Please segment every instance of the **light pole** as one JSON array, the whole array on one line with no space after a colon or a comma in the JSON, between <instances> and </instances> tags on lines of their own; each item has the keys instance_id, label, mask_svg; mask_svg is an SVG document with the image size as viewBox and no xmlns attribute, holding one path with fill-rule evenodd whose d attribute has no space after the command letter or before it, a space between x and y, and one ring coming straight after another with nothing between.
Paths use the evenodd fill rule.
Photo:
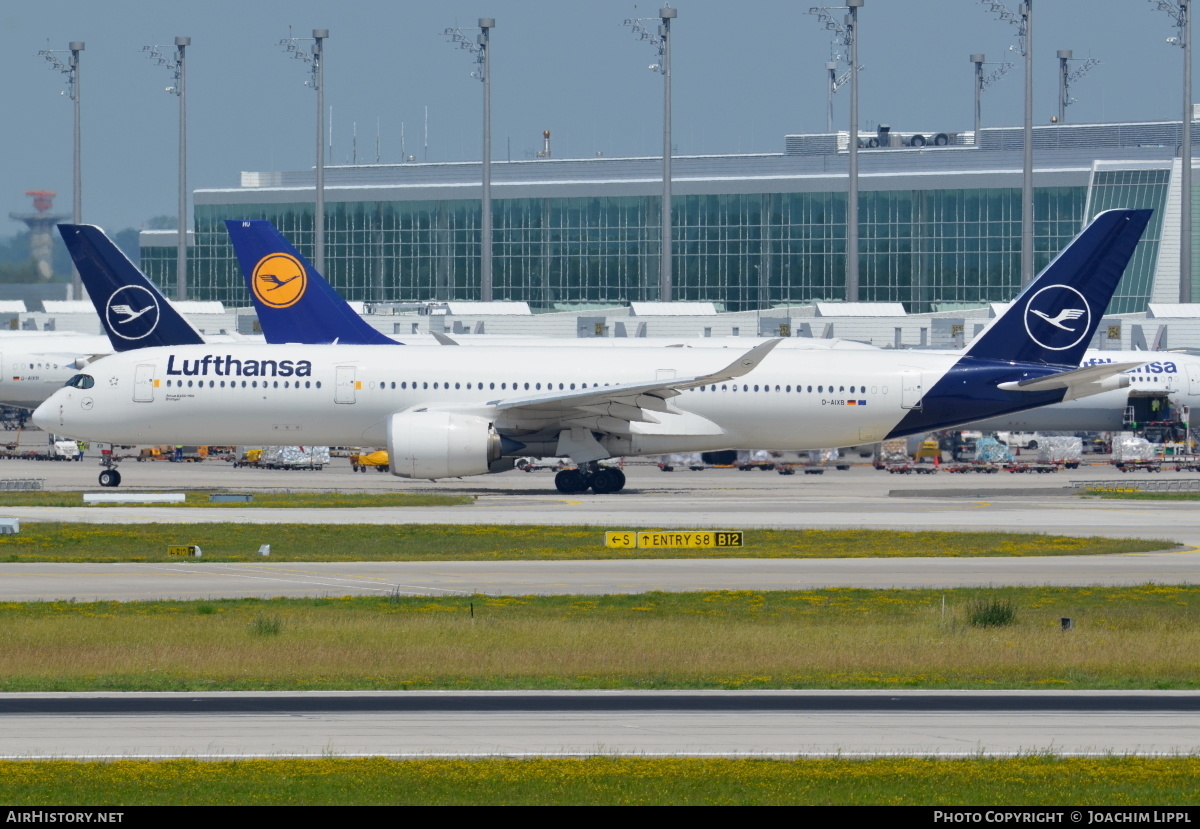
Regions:
<instances>
[{"instance_id":1,"label":"light pole","mask_svg":"<svg viewBox=\"0 0 1200 829\"><path fill-rule=\"evenodd\" d=\"M845 302L857 302L859 298L859 195L858 162L858 73L860 68L858 58L858 9L864 5L864 0L846 0L846 6L829 8L815 7L809 9L809 13L814 15L839 37L841 44L849 48L849 70L851 90L849 136L848 142L849 178L846 225L846 253ZM848 11L842 23L838 23L829 13L835 9Z\"/></svg>"},{"instance_id":2,"label":"light pole","mask_svg":"<svg viewBox=\"0 0 1200 829\"><path fill-rule=\"evenodd\" d=\"M179 150L178 173L178 228L176 282L176 298L185 301L188 297L187 272L187 187L186 97L186 75L185 50L191 43L191 37L175 37L176 54L173 59L160 52L157 46L143 47L142 51L158 65L164 66L173 72L174 86L166 88L167 92L179 97Z\"/></svg>"},{"instance_id":3,"label":"light pole","mask_svg":"<svg viewBox=\"0 0 1200 829\"><path fill-rule=\"evenodd\" d=\"M480 18L478 22L481 32L475 42L469 41L458 28L447 29L442 33L460 47L469 51L475 56L478 69L471 74L483 83L483 129L480 236L481 254L481 301L491 302L493 298L491 176L490 31L496 25L495 18Z\"/></svg>"},{"instance_id":4,"label":"light pole","mask_svg":"<svg viewBox=\"0 0 1200 829\"><path fill-rule=\"evenodd\" d=\"M1057 120L1059 124L1065 123L1066 108L1077 101L1070 96L1069 89L1071 82L1078 80L1101 61L1093 58L1083 59L1073 59L1073 50L1058 50L1057 55L1059 62L1059 102ZM1071 61L1082 62L1081 66L1077 67L1075 71L1071 73L1069 65Z\"/></svg>"},{"instance_id":5,"label":"light pole","mask_svg":"<svg viewBox=\"0 0 1200 829\"><path fill-rule=\"evenodd\" d=\"M1192 203L1191 126L1193 118L1193 106L1191 92L1191 45L1190 0L1151 0L1157 8L1170 15L1177 28L1177 36L1167 39L1168 43L1182 47L1184 51L1183 80L1183 104L1181 150L1181 192L1180 249L1180 277L1179 302L1192 303Z\"/></svg>"},{"instance_id":6,"label":"light pole","mask_svg":"<svg viewBox=\"0 0 1200 829\"><path fill-rule=\"evenodd\" d=\"M1001 63L987 63L984 54L977 53L970 56L970 60L974 65L974 116L975 142L978 147L979 135L981 127L981 97L988 87L997 81L1012 68L1013 64L1006 61ZM999 67L985 77L983 67L986 65L994 65Z\"/></svg>"},{"instance_id":7,"label":"light pole","mask_svg":"<svg viewBox=\"0 0 1200 829\"><path fill-rule=\"evenodd\" d=\"M1033 0L1023 0L1015 14L1002 3L995 0L977 0L980 4L988 6L988 10L997 14L1000 20L1011 23L1017 28L1020 51L1025 60L1024 121L1024 144L1021 213L1021 284L1026 285L1033 280L1034 272L1033 225L1033 211L1034 207L1032 161L1032 108Z\"/></svg>"},{"instance_id":8,"label":"light pole","mask_svg":"<svg viewBox=\"0 0 1200 829\"><path fill-rule=\"evenodd\" d=\"M671 161L672 157L671 128L671 21L677 17L677 10L667 6L660 9L658 18L626 19L623 24L642 40L648 42L657 49L658 63L649 65L648 69L661 73L664 81L663 128L663 191L661 209L660 276L659 301L673 301L673 242ZM651 33L641 23L658 20L657 33Z\"/></svg>"},{"instance_id":9,"label":"light pole","mask_svg":"<svg viewBox=\"0 0 1200 829\"><path fill-rule=\"evenodd\" d=\"M324 40L329 37L329 29L313 29L311 51L303 51L297 44L301 39L288 37L278 42L290 56L311 65L311 75L306 85L311 86L317 93L316 141L316 166L314 232L314 264L317 270L326 276L324 252L324 119L323 48Z\"/></svg>"},{"instance_id":10,"label":"light pole","mask_svg":"<svg viewBox=\"0 0 1200 829\"><path fill-rule=\"evenodd\" d=\"M69 43L68 49L70 54L68 64L64 64L56 58L54 50L40 50L37 55L45 58L53 67L67 76L68 89L67 94L73 103L73 183L72 222L79 225L82 221L81 166L80 72L80 54L85 48L85 43L81 41L74 41ZM71 296L75 299L82 299L84 295L78 271L73 265L72 291Z\"/></svg>"}]
</instances>

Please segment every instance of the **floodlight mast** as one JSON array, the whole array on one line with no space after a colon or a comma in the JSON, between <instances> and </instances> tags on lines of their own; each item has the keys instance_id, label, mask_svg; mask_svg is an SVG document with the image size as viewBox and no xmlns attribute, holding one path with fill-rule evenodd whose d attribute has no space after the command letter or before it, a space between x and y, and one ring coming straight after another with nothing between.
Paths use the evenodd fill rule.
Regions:
<instances>
[{"instance_id":1,"label":"floodlight mast","mask_svg":"<svg viewBox=\"0 0 1200 829\"><path fill-rule=\"evenodd\" d=\"M666 302L673 300L673 242L671 161L672 157L671 128L672 124L671 107L671 21L677 17L677 10L666 6L658 11L659 18L626 19L622 25L630 27L631 32L657 49L658 63L649 65L648 69L661 73L664 80L663 130L663 191L661 207L661 232L660 251L659 300ZM650 32L641 23L658 20L657 34Z\"/></svg>"},{"instance_id":2,"label":"floodlight mast","mask_svg":"<svg viewBox=\"0 0 1200 829\"><path fill-rule=\"evenodd\" d=\"M1099 60L1094 58L1080 59L1073 58L1073 50L1058 50L1057 55L1059 62L1059 103L1057 119L1056 123L1062 124L1066 122L1066 108L1078 101L1070 96L1070 84L1086 75L1094 67L1100 64ZM1082 64L1071 73L1069 62L1078 62Z\"/></svg>"},{"instance_id":3,"label":"floodlight mast","mask_svg":"<svg viewBox=\"0 0 1200 829\"><path fill-rule=\"evenodd\" d=\"M70 58L65 65L54 56L64 50L41 50L37 54L47 60L53 68L67 76L67 94L73 103L73 181L72 222L79 225L82 221L81 169L80 70L80 54L85 48L85 43L81 41L71 41L68 47ZM76 299L84 299L84 292L77 268L72 264L72 273L71 298Z\"/></svg>"},{"instance_id":4,"label":"floodlight mast","mask_svg":"<svg viewBox=\"0 0 1200 829\"><path fill-rule=\"evenodd\" d=\"M996 13L1001 21L1012 23L1017 29L1020 51L1025 60L1024 125L1024 145L1021 210L1021 285L1028 285L1034 277L1033 222L1034 199L1033 194L1032 151L1032 108L1033 0L1024 0L1018 7L1018 11L1014 13L998 0L977 0L981 4L987 6L989 11Z\"/></svg>"},{"instance_id":5,"label":"floodlight mast","mask_svg":"<svg viewBox=\"0 0 1200 829\"><path fill-rule=\"evenodd\" d=\"M314 217L314 264L317 270L326 274L324 251L324 120L323 45L329 34L329 29L312 29L312 44L310 52L303 50L296 44L305 39L290 37L282 39L277 43L293 58L311 65L311 75L306 84L317 92L315 192Z\"/></svg>"},{"instance_id":6,"label":"floodlight mast","mask_svg":"<svg viewBox=\"0 0 1200 829\"><path fill-rule=\"evenodd\" d=\"M1180 276L1179 299L1180 303L1192 303L1192 173L1191 158L1192 154L1191 129L1194 112L1191 89L1191 43L1190 0L1150 0L1160 10L1165 12L1172 18L1177 30L1177 35L1167 40L1170 44L1182 47L1184 51L1183 72L1183 103L1181 149L1181 187L1180 252Z\"/></svg>"},{"instance_id":7,"label":"floodlight mast","mask_svg":"<svg viewBox=\"0 0 1200 829\"><path fill-rule=\"evenodd\" d=\"M856 302L859 298L859 217L858 146L858 73L860 68L858 58L858 11L864 4L864 0L846 0L846 5L841 7L811 7L807 13L812 14L838 37L838 41L849 49L849 73L851 90L849 136L848 140L849 178L846 218L846 256L845 301ZM829 12L842 9L847 12L842 23L833 18Z\"/></svg>"},{"instance_id":8,"label":"floodlight mast","mask_svg":"<svg viewBox=\"0 0 1200 829\"><path fill-rule=\"evenodd\" d=\"M827 110L827 132L833 133L833 102L834 94L846 83L850 80L852 73L848 67L839 77L838 72L840 56L835 55L833 59L825 64L829 75ZM859 70L865 68L860 65Z\"/></svg>"},{"instance_id":9,"label":"floodlight mast","mask_svg":"<svg viewBox=\"0 0 1200 829\"><path fill-rule=\"evenodd\" d=\"M981 98L986 89L1005 75L1014 65L1008 61L987 63L983 53L975 53L970 56L970 60L975 67L974 76L974 87L975 91L974 102L975 119L974 124L976 146L978 146L979 136L981 128ZM985 76L983 66L998 66L991 73Z\"/></svg>"},{"instance_id":10,"label":"floodlight mast","mask_svg":"<svg viewBox=\"0 0 1200 829\"><path fill-rule=\"evenodd\" d=\"M157 65L165 67L173 72L174 86L166 88L166 92L176 95L179 99L179 150L178 173L178 224L176 286L176 297L179 301L188 299L187 271L187 230L188 226L186 161L187 157L186 130L186 75L185 50L191 43L191 37L175 37L176 52L174 58L164 55L156 45L143 47L142 52Z\"/></svg>"},{"instance_id":11,"label":"floodlight mast","mask_svg":"<svg viewBox=\"0 0 1200 829\"><path fill-rule=\"evenodd\" d=\"M483 129L480 238L481 254L481 300L487 302L493 300L493 261L492 250L493 224L491 202L491 134L490 32L496 25L495 18L479 18L478 23L481 33L474 42L470 41L459 28L447 29L442 33L475 57L478 69L471 74L483 83Z\"/></svg>"}]
</instances>

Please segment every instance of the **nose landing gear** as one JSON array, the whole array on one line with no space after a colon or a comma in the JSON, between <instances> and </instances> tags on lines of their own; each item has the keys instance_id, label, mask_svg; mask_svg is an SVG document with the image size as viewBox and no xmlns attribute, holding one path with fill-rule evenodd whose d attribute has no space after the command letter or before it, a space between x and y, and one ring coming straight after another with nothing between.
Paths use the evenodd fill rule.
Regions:
<instances>
[{"instance_id":1,"label":"nose landing gear","mask_svg":"<svg viewBox=\"0 0 1200 829\"><path fill-rule=\"evenodd\" d=\"M116 487L120 485L121 481L121 477L120 473L116 468L116 462L113 458L113 447L110 445L109 451L101 450L101 465L103 468L99 475L98 482L101 487Z\"/></svg>"},{"instance_id":2,"label":"nose landing gear","mask_svg":"<svg viewBox=\"0 0 1200 829\"><path fill-rule=\"evenodd\" d=\"M622 471L615 467L601 467L593 461L586 469L572 469L559 471L555 478L555 485L559 492L565 494L580 494L590 489L596 494L607 494L619 492L625 487L626 477Z\"/></svg>"}]
</instances>

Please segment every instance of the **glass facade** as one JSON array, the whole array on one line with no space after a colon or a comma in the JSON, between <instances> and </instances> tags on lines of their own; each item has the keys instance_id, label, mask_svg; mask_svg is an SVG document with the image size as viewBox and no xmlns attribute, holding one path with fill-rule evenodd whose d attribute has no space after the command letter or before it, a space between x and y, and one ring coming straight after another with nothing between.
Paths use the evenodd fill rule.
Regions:
<instances>
[{"instance_id":1,"label":"glass facade","mask_svg":"<svg viewBox=\"0 0 1200 829\"><path fill-rule=\"evenodd\" d=\"M1155 211L1109 306L1109 314L1143 312L1152 294L1154 272L1162 235L1164 211L1170 179L1170 169L1147 170L1099 170L1093 176L1089 209L1089 219L1105 210L1117 208L1151 208Z\"/></svg>"},{"instance_id":2,"label":"glass facade","mask_svg":"<svg viewBox=\"0 0 1200 829\"><path fill-rule=\"evenodd\" d=\"M711 302L730 312L845 298L845 192L776 193L677 195L674 199L675 299ZM860 301L901 302L913 313L935 310L942 305L1010 300L1020 287L1020 188L953 188L954 175L938 175L936 188L864 190L860 196ZM537 310L557 304L609 303L658 299L659 199L653 195L494 199L494 300L524 300ZM478 200L372 201L326 201L326 277L349 300L479 300L479 204ZM249 188L234 204L199 204L195 211L196 246L188 269L191 298L244 306L249 300L223 225L224 219L259 218L271 220L305 256L312 256L312 204L240 203L255 196ZM1080 230L1086 218L1110 207L1163 207L1169 183L1170 169L1096 170L1089 184L1038 188L1035 192L1035 266L1040 269ZM1150 296L1162 225L1159 208L1114 301L1112 312L1143 311ZM174 247L143 249L144 269L161 285L173 289Z\"/></svg>"}]
</instances>

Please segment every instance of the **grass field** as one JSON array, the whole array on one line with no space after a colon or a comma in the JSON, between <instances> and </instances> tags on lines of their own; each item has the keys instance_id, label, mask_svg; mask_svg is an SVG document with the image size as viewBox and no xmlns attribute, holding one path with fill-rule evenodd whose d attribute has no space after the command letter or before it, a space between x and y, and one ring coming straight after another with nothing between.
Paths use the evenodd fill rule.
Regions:
<instances>
[{"instance_id":1,"label":"grass field","mask_svg":"<svg viewBox=\"0 0 1200 829\"><path fill-rule=\"evenodd\" d=\"M605 548L603 528L581 527L462 525L256 524L229 523L120 525L24 522L20 534L0 540L0 562L119 562L168 560L167 545L200 545L205 561L260 561L257 551L261 544L270 544L273 561L319 561L544 560L642 558L741 558L948 557L1098 555L1171 549L1176 542L1161 540L1090 538L990 532L969 533L854 530L749 530L742 548L640 550Z\"/></svg>"},{"instance_id":2,"label":"grass field","mask_svg":"<svg viewBox=\"0 0 1200 829\"><path fill-rule=\"evenodd\" d=\"M474 497L467 495L446 495L434 493L403 493L399 492L371 493L319 492L308 491L286 492L253 492L254 500L249 502L211 502L209 494L234 492L238 490L194 490L185 492L185 504L166 505L178 507L251 509L272 508L291 508L296 509L449 506L466 505L474 502ZM4 492L3 505L13 507L78 507L82 505L84 492ZM128 508L129 504L101 504L92 505L99 509L115 506Z\"/></svg>"},{"instance_id":3,"label":"grass field","mask_svg":"<svg viewBox=\"0 0 1200 829\"><path fill-rule=\"evenodd\" d=\"M188 761L82 763L62 761L10 762L0 764L0 800L10 807L121 805L869 805L1093 807L1118 805L1160 807L1194 806L1200 757L1087 759L1044 757L954 760L911 759L847 760L664 759L600 757L587 759L389 760L379 758L298 760Z\"/></svg>"},{"instance_id":4,"label":"grass field","mask_svg":"<svg viewBox=\"0 0 1200 829\"><path fill-rule=\"evenodd\" d=\"M598 596L408 598L394 597L186 602L0 604L0 691L443 689L634 689L899 688L1200 689L1200 587L1147 586L1127 588L1014 588L937 591L843 589L789 592L746 591ZM1013 623L987 627L970 623L979 601L1011 603ZM1060 631L1063 616L1074 618L1074 631Z\"/></svg>"},{"instance_id":5,"label":"grass field","mask_svg":"<svg viewBox=\"0 0 1200 829\"><path fill-rule=\"evenodd\" d=\"M1172 492L1145 491L1139 492L1117 492L1091 491L1084 494L1111 500L1139 500L1162 501L1200 501L1200 492L1188 492L1184 491ZM1137 481L1132 481L1123 486L1131 488L1137 486Z\"/></svg>"}]
</instances>

